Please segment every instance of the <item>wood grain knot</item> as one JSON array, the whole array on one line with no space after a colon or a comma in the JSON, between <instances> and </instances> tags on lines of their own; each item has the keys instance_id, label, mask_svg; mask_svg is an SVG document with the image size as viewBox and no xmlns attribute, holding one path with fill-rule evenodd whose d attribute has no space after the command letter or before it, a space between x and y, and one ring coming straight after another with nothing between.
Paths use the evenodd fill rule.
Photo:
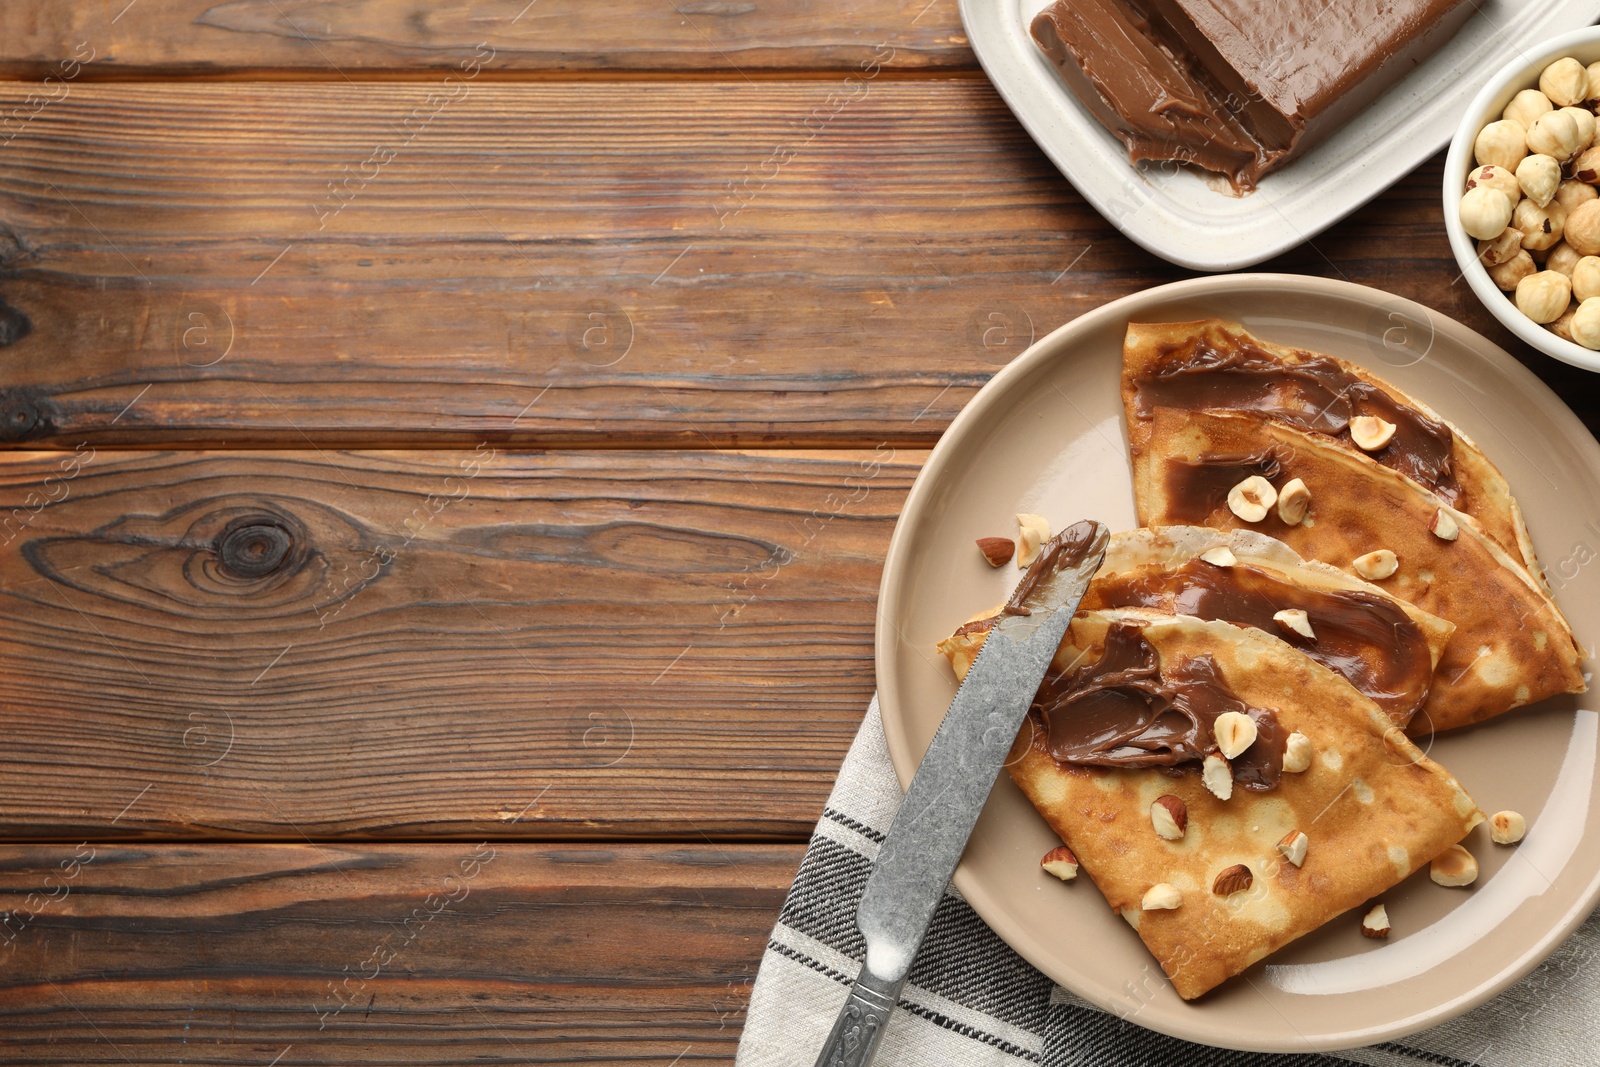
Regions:
<instances>
[{"instance_id":1,"label":"wood grain knot","mask_svg":"<svg viewBox=\"0 0 1600 1067\"><path fill-rule=\"evenodd\" d=\"M215 549L222 571L230 577L242 580L256 580L274 573L290 559L294 545L294 536L274 515L252 515L232 520L217 539Z\"/></svg>"},{"instance_id":2,"label":"wood grain knot","mask_svg":"<svg viewBox=\"0 0 1600 1067\"><path fill-rule=\"evenodd\" d=\"M6 347L24 338L31 332L32 326L31 321L25 313L0 298L0 348Z\"/></svg>"},{"instance_id":3,"label":"wood grain knot","mask_svg":"<svg viewBox=\"0 0 1600 1067\"><path fill-rule=\"evenodd\" d=\"M0 387L0 442L19 442L53 433L56 428L57 408L49 396L37 387L31 386Z\"/></svg>"}]
</instances>

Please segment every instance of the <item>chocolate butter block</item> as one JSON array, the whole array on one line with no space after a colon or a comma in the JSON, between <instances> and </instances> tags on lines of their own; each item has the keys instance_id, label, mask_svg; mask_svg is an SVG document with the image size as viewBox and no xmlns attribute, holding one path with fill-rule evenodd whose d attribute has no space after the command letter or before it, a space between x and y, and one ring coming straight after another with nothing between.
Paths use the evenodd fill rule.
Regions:
<instances>
[{"instance_id":1,"label":"chocolate butter block","mask_svg":"<svg viewBox=\"0 0 1600 1067\"><path fill-rule=\"evenodd\" d=\"M1280 3L1269 0L1151 0L1155 10L1176 32L1192 54L1227 92L1262 101L1279 120L1272 129L1259 129L1268 143L1299 151L1326 136L1410 72L1456 32L1476 8L1466 0L1308 0Z\"/></svg>"},{"instance_id":2,"label":"chocolate butter block","mask_svg":"<svg viewBox=\"0 0 1600 1067\"><path fill-rule=\"evenodd\" d=\"M1249 189L1262 174L1285 164L1365 108L1454 34L1475 9L1470 0L1059 0L1034 19L1033 36L1056 63L1068 84L1098 119L1129 145L1131 159L1181 158L1227 175L1237 188ZM1163 123L1151 117L1177 105L1186 121ZM1174 90L1152 110L1150 83ZM1233 155L1252 145L1251 158L1243 166L1228 166Z\"/></svg>"},{"instance_id":3,"label":"chocolate butter block","mask_svg":"<svg viewBox=\"0 0 1600 1067\"><path fill-rule=\"evenodd\" d=\"M1187 67L1162 48L1122 0L1060 0L1037 16L1030 27L1035 40L1057 66L1070 88L1095 117L1127 146L1132 161L1180 159L1228 176L1237 186L1253 185L1264 149L1235 117L1216 106L1215 94Z\"/></svg>"}]
</instances>

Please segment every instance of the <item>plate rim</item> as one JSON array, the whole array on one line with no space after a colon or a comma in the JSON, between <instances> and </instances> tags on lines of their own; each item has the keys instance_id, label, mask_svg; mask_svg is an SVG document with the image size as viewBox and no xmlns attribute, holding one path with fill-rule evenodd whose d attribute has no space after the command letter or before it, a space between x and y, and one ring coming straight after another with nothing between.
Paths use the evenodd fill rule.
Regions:
<instances>
[{"instance_id":1,"label":"plate rim","mask_svg":"<svg viewBox=\"0 0 1600 1067\"><path fill-rule=\"evenodd\" d=\"M923 753L910 751L889 724L900 716L901 698L890 663L899 634L883 623L900 607L900 572L908 569L906 541L912 536L907 518L925 511L945 463L1016 381L1025 378L1059 355L1056 350L1075 334L1091 332L1108 320L1125 319L1142 306L1270 286L1283 292L1364 301L1430 324L1483 354L1489 362L1551 407L1550 415L1564 435L1575 439L1589 469L1600 471L1600 444L1562 399L1531 370L1498 345L1452 317L1410 299L1357 283L1311 276L1262 272L1204 276L1153 286L1119 298L1066 321L1036 341L997 373L969 400L931 450L906 497L886 551L874 624L874 666L887 749L902 796ZM1240 1051L1299 1053L1354 1048L1408 1036L1455 1018L1486 1002L1531 972L1580 926L1600 902L1600 869L1581 891L1572 907L1515 961L1467 993L1400 1020L1362 1030L1320 1034L1318 1047L1308 1049L1309 1037L1291 1043L1268 1041L1219 1043L1204 1032L1150 1025L1143 1012L1122 1017L1112 1003L1051 973L1033 949L1034 935L1008 919L962 858L951 881L983 921L1016 952L1053 981L1103 1009L1153 1031L1184 1040Z\"/></svg>"}]
</instances>

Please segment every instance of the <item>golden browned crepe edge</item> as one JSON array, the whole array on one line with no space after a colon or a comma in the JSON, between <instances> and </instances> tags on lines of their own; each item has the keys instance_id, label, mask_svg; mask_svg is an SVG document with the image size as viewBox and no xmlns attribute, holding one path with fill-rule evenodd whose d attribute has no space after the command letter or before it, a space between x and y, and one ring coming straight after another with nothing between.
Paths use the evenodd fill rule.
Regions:
<instances>
[{"instance_id":1,"label":"golden browned crepe edge","mask_svg":"<svg viewBox=\"0 0 1600 1067\"><path fill-rule=\"evenodd\" d=\"M1336 916L1380 895L1465 836L1484 816L1457 781L1415 747L1378 708L1337 675L1263 630L1123 609L1079 615L1057 664L1076 663L1112 619L1142 620L1160 653L1210 651L1226 662L1228 649L1245 649L1260 669L1220 662L1232 689L1251 704L1275 707L1285 728L1307 732L1316 747L1311 771L1287 776L1276 790L1258 794L1237 788L1229 801L1219 801L1203 788L1197 775L1063 766L1049 756L1031 719L1008 771L1041 815L1073 852L1112 908L1130 922L1184 999L1193 999ZM1189 832L1180 843L1156 837L1148 818L1149 799L1162 794L1178 795L1188 807ZM1250 865L1257 881L1238 899L1217 897L1210 887L1216 873L1238 861ZM1302 868L1288 864L1274 848L1286 825L1305 831L1311 843ZM1173 911L1143 911L1139 902L1147 889L1160 882L1179 885L1185 902ZM1273 893L1284 893L1290 918L1274 932L1245 921L1275 914ZM1221 827L1231 818L1238 830L1207 836L1205 827ZM1187 631L1177 643L1163 638L1163 628ZM1287 815L1272 801L1288 803Z\"/></svg>"},{"instance_id":2,"label":"golden browned crepe edge","mask_svg":"<svg viewBox=\"0 0 1600 1067\"><path fill-rule=\"evenodd\" d=\"M1453 452L1459 481L1466 490L1471 513L1490 536L1520 557L1522 564L1542 585L1544 581L1522 513L1502 473L1468 435L1425 403L1357 364L1320 352L1279 345L1253 335L1239 323L1217 318L1175 323L1129 323L1125 337L1121 387L1130 441L1135 453L1149 440L1149 431L1135 415L1134 377L1153 360L1156 345L1186 339L1213 327L1235 336L1242 337L1288 363L1300 362L1311 355L1331 359L1352 374L1449 427L1458 442ZM1354 451L1354 446L1329 437L1339 447ZM1140 515L1141 523L1148 523L1144 514Z\"/></svg>"}]
</instances>

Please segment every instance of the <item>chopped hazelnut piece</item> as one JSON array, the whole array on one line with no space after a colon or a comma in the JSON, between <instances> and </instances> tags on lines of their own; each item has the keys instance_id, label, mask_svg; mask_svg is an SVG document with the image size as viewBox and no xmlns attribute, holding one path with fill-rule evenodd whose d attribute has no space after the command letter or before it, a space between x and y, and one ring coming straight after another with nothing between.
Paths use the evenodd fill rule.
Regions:
<instances>
[{"instance_id":1,"label":"chopped hazelnut piece","mask_svg":"<svg viewBox=\"0 0 1600 1067\"><path fill-rule=\"evenodd\" d=\"M994 537L977 538L976 544L991 567L999 567L1011 560L1015 551L1015 544L1010 538Z\"/></svg>"},{"instance_id":2,"label":"chopped hazelnut piece","mask_svg":"<svg viewBox=\"0 0 1600 1067\"><path fill-rule=\"evenodd\" d=\"M1041 547L1051 536L1048 521L1036 514L1020 513L1016 516L1019 525L1020 533L1020 547L1016 557L1018 569L1026 569L1037 557Z\"/></svg>"},{"instance_id":3,"label":"chopped hazelnut piece","mask_svg":"<svg viewBox=\"0 0 1600 1067\"><path fill-rule=\"evenodd\" d=\"M1282 770L1287 773L1301 773L1309 769L1313 753L1313 747L1309 737L1295 730L1287 739L1282 765Z\"/></svg>"},{"instance_id":4,"label":"chopped hazelnut piece","mask_svg":"<svg viewBox=\"0 0 1600 1067\"><path fill-rule=\"evenodd\" d=\"M1433 860L1430 866L1430 878L1439 885L1450 887L1461 887L1470 885L1476 880L1478 873L1478 863L1468 850L1459 844L1455 844Z\"/></svg>"},{"instance_id":5,"label":"chopped hazelnut piece","mask_svg":"<svg viewBox=\"0 0 1600 1067\"><path fill-rule=\"evenodd\" d=\"M1159 883L1150 888L1144 895L1141 904L1142 910L1170 910L1178 908L1182 902L1182 896L1178 889L1168 883Z\"/></svg>"},{"instance_id":6,"label":"chopped hazelnut piece","mask_svg":"<svg viewBox=\"0 0 1600 1067\"><path fill-rule=\"evenodd\" d=\"M1357 574L1363 578L1376 581L1391 577L1398 569L1398 558L1392 550L1380 549L1365 554L1352 561L1352 565Z\"/></svg>"},{"instance_id":7,"label":"chopped hazelnut piece","mask_svg":"<svg viewBox=\"0 0 1600 1067\"><path fill-rule=\"evenodd\" d=\"M1519 813L1512 810L1503 810L1492 815L1489 820L1491 840L1498 844L1514 844L1522 840L1526 832L1526 819Z\"/></svg>"},{"instance_id":8,"label":"chopped hazelnut piece","mask_svg":"<svg viewBox=\"0 0 1600 1067\"><path fill-rule=\"evenodd\" d=\"M1307 612L1302 609L1283 609L1273 614L1273 619L1286 629L1310 640L1315 640L1316 636Z\"/></svg>"},{"instance_id":9,"label":"chopped hazelnut piece","mask_svg":"<svg viewBox=\"0 0 1600 1067\"><path fill-rule=\"evenodd\" d=\"M1041 869L1064 881L1073 880L1078 875L1079 864L1074 854L1065 846L1058 846L1045 854L1041 861Z\"/></svg>"},{"instance_id":10,"label":"chopped hazelnut piece","mask_svg":"<svg viewBox=\"0 0 1600 1067\"><path fill-rule=\"evenodd\" d=\"M1279 852L1292 864L1297 868L1303 866L1308 851L1309 841L1306 834L1298 830L1292 830L1276 846Z\"/></svg>"},{"instance_id":11,"label":"chopped hazelnut piece","mask_svg":"<svg viewBox=\"0 0 1600 1067\"><path fill-rule=\"evenodd\" d=\"M1266 518L1269 510L1277 501L1277 491L1263 476L1254 475L1231 487L1227 498L1229 507L1233 514L1246 522L1259 522Z\"/></svg>"},{"instance_id":12,"label":"chopped hazelnut piece","mask_svg":"<svg viewBox=\"0 0 1600 1067\"><path fill-rule=\"evenodd\" d=\"M1150 814L1153 827L1158 836L1165 840L1174 841L1184 839L1187 827L1187 810L1185 802L1179 797L1168 794L1157 798L1151 805Z\"/></svg>"}]
</instances>

